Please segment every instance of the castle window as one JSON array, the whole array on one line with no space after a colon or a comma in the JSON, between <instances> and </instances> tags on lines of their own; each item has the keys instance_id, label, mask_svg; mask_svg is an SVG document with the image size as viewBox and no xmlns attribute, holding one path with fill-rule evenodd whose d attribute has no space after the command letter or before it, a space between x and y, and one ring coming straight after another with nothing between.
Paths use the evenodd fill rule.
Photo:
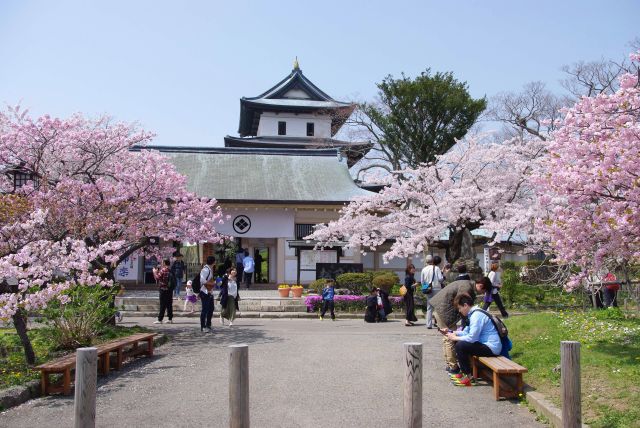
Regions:
<instances>
[{"instance_id":1,"label":"castle window","mask_svg":"<svg viewBox=\"0 0 640 428\"><path fill-rule=\"evenodd\" d=\"M284 121L279 121L278 124L278 135L286 135L286 122Z\"/></svg>"},{"instance_id":2,"label":"castle window","mask_svg":"<svg viewBox=\"0 0 640 428\"><path fill-rule=\"evenodd\" d=\"M307 136L314 136L314 123L312 122L308 122L307 125Z\"/></svg>"}]
</instances>

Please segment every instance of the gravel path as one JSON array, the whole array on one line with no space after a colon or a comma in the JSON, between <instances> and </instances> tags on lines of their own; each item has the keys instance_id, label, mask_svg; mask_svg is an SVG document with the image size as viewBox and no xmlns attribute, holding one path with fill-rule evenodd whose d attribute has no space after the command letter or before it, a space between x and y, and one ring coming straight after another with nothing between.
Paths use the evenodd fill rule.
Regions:
<instances>
[{"instance_id":1,"label":"gravel path","mask_svg":"<svg viewBox=\"0 0 640 428\"><path fill-rule=\"evenodd\" d=\"M125 325L134 323L154 327L172 337L171 341L157 349L153 359L140 358L119 371L98 379L97 426L164 427L228 427L228 344L249 343L251 422L253 427L398 427L402 425L402 342L424 342L424 427L541 427L527 408L510 401L494 401L490 385L465 388L453 387L446 376L441 349L441 335L420 325L408 329L399 321L377 324L366 324L360 320L241 319L232 327L221 327L217 321L213 333L200 333L193 319L177 319L174 325L151 325L152 319L127 319ZM73 426L73 398L56 396L37 399L0 414L0 427Z\"/></svg>"}]
</instances>

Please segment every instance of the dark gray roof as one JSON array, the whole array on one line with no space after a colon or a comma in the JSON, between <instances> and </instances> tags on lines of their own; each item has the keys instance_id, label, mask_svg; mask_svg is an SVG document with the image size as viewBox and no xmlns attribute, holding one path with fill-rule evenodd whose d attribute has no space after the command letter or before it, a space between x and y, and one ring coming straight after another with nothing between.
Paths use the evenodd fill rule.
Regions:
<instances>
[{"instance_id":1,"label":"dark gray roof","mask_svg":"<svg viewBox=\"0 0 640 428\"><path fill-rule=\"evenodd\" d=\"M290 74L273 87L256 97L241 97L241 107L239 128L238 133L242 136L256 136L260 115L265 111L270 111L304 113L310 113L324 111L332 115L332 133L335 134L356 106L352 103L337 101L321 90L303 75L302 71L298 68L294 68ZM305 94L305 97L294 97L287 95L291 91L298 91Z\"/></svg>"},{"instance_id":2,"label":"dark gray roof","mask_svg":"<svg viewBox=\"0 0 640 428\"><path fill-rule=\"evenodd\" d=\"M326 149L331 148L340 149L340 152L347 157L349 168L359 161L373 146L370 142L350 142L329 138L307 137L275 136L247 137L240 137L226 136L224 139L226 147L269 148L281 148L302 149L306 148L317 149Z\"/></svg>"},{"instance_id":3,"label":"dark gray roof","mask_svg":"<svg viewBox=\"0 0 640 428\"><path fill-rule=\"evenodd\" d=\"M372 193L359 188L352 180L346 162L339 160L337 150L283 149L201 148L149 146L147 148L162 151L176 167L178 171L186 176L188 189L200 196L214 198L222 202L302 203L306 204L343 203L357 196L368 196Z\"/></svg>"}]
</instances>

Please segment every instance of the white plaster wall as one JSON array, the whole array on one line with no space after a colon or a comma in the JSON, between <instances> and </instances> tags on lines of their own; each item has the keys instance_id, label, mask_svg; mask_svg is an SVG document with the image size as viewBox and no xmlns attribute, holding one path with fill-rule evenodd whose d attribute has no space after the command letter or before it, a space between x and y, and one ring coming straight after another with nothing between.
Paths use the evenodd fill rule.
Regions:
<instances>
[{"instance_id":1,"label":"white plaster wall","mask_svg":"<svg viewBox=\"0 0 640 428\"><path fill-rule=\"evenodd\" d=\"M364 270L372 270L374 267L374 253L370 252L369 252L362 256L362 261Z\"/></svg>"},{"instance_id":2,"label":"white plaster wall","mask_svg":"<svg viewBox=\"0 0 640 428\"><path fill-rule=\"evenodd\" d=\"M307 114L300 114L296 115L292 113L285 113L265 112L261 115L258 130L257 136L278 136L278 121L284 121L287 123L286 130L286 136L295 137L307 137L306 130L306 124L310 122L314 123L314 137L327 138L331 138L331 118L327 116L319 116Z\"/></svg>"},{"instance_id":3,"label":"white plaster wall","mask_svg":"<svg viewBox=\"0 0 640 428\"><path fill-rule=\"evenodd\" d=\"M295 283L297 279L297 260L285 260L285 282L289 284ZM314 278L315 280L315 272L313 272ZM302 281L302 275L301 278Z\"/></svg>"}]
</instances>

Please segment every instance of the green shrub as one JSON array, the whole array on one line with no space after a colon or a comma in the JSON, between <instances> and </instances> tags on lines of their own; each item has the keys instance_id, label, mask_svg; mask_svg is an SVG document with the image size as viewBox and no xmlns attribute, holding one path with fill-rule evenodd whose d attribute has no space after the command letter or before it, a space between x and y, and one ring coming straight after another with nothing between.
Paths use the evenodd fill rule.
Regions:
<instances>
[{"instance_id":1,"label":"green shrub","mask_svg":"<svg viewBox=\"0 0 640 428\"><path fill-rule=\"evenodd\" d=\"M399 284L399 279L395 273L387 273L382 275L378 275L373 278L373 286L381 289L388 293L389 293L393 286Z\"/></svg>"},{"instance_id":2,"label":"green shrub","mask_svg":"<svg viewBox=\"0 0 640 428\"><path fill-rule=\"evenodd\" d=\"M52 326L51 330L53 338L60 349L74 349L78 347L91 345L94 339L109 328L107 321L115 315L116 309L113 303L117 288L107 288L92 286L76 286L63 293L71 299L66 303L62 303L57 299L49 303L43 314L48 324Z\"/></svg>"},{"instance_id":3,"label":"green shrub","mask_svg":"<svg viewBox=\"0 0 640 428\"><path fill-rule=\"evenodd\" d=\"M501 293L505 299L506 303L511 304L515 303L515 299L519 282L519 274L516 270L508 269L504 269L502 275L502 279L503 285L501 291Z\"/></svg>"},{"instance_id":4,"label":"green shrub","mask_svg":"<svg viewBox=\"0 0 640 428\"><path fill-rule=\"evenodd\" d=\"M337 276L336 281L337 285L341 288L346 288L350 290L353 294L366 294L370 289L372 285L372 275L369 273L346 273Z\"/></svg>"},{"instance_id":5,"label":"green shrub","mask_svg":"<svg viewBox=\"0 0 640 428\"><path fill-rule=\"evenodd\" d=\"M315 293L320 294L325 286L327 279L325 278L321 278L313 281L308 285L308 292L311 292Z\"/></svg>"}]
</instances>

